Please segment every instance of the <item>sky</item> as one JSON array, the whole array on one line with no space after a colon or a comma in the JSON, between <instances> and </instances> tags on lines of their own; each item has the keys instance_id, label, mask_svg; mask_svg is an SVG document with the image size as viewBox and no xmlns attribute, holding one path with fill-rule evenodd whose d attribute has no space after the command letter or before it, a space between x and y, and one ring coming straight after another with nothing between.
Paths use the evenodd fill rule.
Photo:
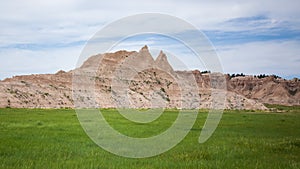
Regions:
<instances>
[{"instance_id":1,"label":"sky","mask_svg":"<svg viewBox=\"0 0 300 169\"><path fill-rule=\"evenodd\" d=\"M125 2L112 0L108 1L60 0L43 1L33 0L11 0L0 2L0 80L17 75L43 73L54 73L60 70L70 70L76 67L79 56L87 43L98 31L121 18L142 13L159 13L171 15L182 19L191 24L205 35L214 47L221 63L224 73L265 74L275 74L288 79L295 77L300 78L300 0L228 0L224 1L214 0L197 0L183 1L169 0L161 1L157 0L145 1L134 0ZM158 49L184 56L183 61L192 69L206 69L201 64L188 58L188 53L184 52L185 49L177 48L176 43L172 39L155 35L138 35L127 38L113 49L139 50L145 44L154 49ZM173 41L175 48L169 47ZM161 24L162 27L169 26Z\"/></svg>"}]
</instances>

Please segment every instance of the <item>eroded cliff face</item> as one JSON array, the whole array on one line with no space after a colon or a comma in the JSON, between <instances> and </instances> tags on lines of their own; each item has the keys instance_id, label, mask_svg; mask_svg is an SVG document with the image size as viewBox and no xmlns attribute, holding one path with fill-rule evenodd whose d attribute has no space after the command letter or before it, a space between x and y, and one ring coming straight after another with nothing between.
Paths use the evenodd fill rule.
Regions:
<instances>
[{"instance_id":1,"label":"eroded cliff face","mask_svg":"<svg viewBox=\"0 0 300 169\"><path fill-rule=\"evenodd\" d=\"M299 89L300 84L299 80L292 80L276 79L273 77L259 79L251 76L230 78L226 75L222 78L227 86L228 91L222 90L217 90L212 87L211 74L201 74L199 70L189 71L174 71L168 60L167 56L161 51L156 60L154 60L149 51L146 45L139 51L120 51L113 53L108 53L92 56L84 62L82 66L74 70L68 72L60 71L55 74L48 74L17 76L0 81L0 107L53 108L72 107L100 107L104 108L115 107L146 108L156 107L179 108L211 108L213 99L212 92L223 92L227 96L223 103L226 109L267 109L262 103L290 105L300 105L299 98L300 98Z\"/></svg>"},{"instance_id":2,"label":"eroded cliff face","mask_svg":"<svg viewBox=\"0 0 300 169\"><path fill-rule=\"evenodd\" d=\"M288 105L300 105L300 82L298 79L288 80L283 79L272 76L267 77L263 78L259 78L251 76L247 76L243 77L237 77L227 80L227 84L228 90L237 93L246 97L250 99L253 99L263 103L273 104Z\"/></svg>"}]
</instances>

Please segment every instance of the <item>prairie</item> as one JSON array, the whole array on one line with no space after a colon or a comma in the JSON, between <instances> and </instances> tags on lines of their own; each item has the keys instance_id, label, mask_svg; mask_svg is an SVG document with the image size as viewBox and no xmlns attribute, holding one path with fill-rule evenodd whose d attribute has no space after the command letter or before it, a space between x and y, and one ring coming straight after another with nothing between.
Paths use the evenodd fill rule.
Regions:
<instances>
[{"instance_id":1,"label":"prairie","mask_svg":"<svg viewBox=\"0 0 300 169\"><path fill-rule=\"evenodd\" d=\"M198 138L206 118L207 114L207 110L200 110L195 124L192 129L182 142L172 149L160 155L148 158L138 159L124 158L110 153L97 146L86 134L83 130L77 118L75 110L69 109L0 109L0 168L265 168L300 168L300 107L275 106L267 105L273 108L271 112L234 110L226 110L216 131L208 141L202 144L198 144ZM166 110L161 117L151 123L145 124L134 123L124 118L114 109L103 109L102 111L109 124L119 131L127 135L134 137L148 137L159 134L170 126L177 116L177 110Z\"/></svg>"}]
</instances>

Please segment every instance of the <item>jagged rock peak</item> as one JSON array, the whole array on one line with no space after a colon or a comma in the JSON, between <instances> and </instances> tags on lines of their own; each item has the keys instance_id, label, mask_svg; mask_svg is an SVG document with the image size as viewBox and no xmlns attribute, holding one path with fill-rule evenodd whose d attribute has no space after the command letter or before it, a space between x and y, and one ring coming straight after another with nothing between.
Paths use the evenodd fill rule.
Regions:
<instances>
[{"instance_id":1,"label":"jagged rock peak","mask_svg":"<svg viewBox=\"0 0 300 169\"><path fill-rule=\"evenodd\" d=\"M148 51L148 46L146 45L142 47L141 50L146 51Z\"/></svg>"},{"instance_id":2,"label":"jagged rock peak","mask_svg":"<svg viewBox=\"0 0 300 169\"><path fill-rule=\"evenodd\" d=\"M151 53L150 53L147 45L146 45L140 49L138 57L141 58L146 59L144 61L146 62L147 61L152 64L154 61L153 57L152 57Z\"/></svg>"},{"instance_id":3,"label":"jagged rock peak","mask_svg":"<svg viewBox=\"0 0 300 169\"><path fill-rule=\"evenodd\" d=\"M167 57L165 53L161 50L157 58L157 60L167 60Z\"/></svg>"},{"instance_id":4,"label":"jagged rock peak","mask_svg":"<svg viewBox=\"0 0 300 169\"><path fill-rule=\"evenodd\" d=\"M137 71L138 71L143 68L144 70L144 68L148 69L149 68L154 64L154 60L149 51L147 46L145 46L138 51L140 52L135 53L129 57L126 58L122 63L123 66L131 67L133 69Z\"/></svg>"},{"instance_id":5,"label":"jagged rock peak","mask_svg":"<svg viewBox=\"0 0 300 169\"><path fill-rule=\"evenodd\" d=\"M143 62L147 62L147 64L153 64L154 62L154 60L150 52L149 51L148 47L146 44L145 46L141 48L138 55L138 59L142 59Z\"/></svg>"},{"instance_id":6,"label":"jagged rock peak","mask_svg":"<svg viewBox=\"0 0 300 169\"><path fill-rule=\"evenodd\" d=\"M166 54L162 51L161 50L158 56L155 61L155 63L157 67L166 71L172 72L173 70L172 66L169 64Z\"/></svg>"}]
</instances>

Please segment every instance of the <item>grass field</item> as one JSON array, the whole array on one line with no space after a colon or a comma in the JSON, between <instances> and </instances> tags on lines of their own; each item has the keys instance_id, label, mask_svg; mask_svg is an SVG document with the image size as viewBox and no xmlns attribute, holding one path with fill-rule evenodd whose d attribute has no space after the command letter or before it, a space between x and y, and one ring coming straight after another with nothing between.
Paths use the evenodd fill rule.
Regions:
<instances>
[{"instance_id":1,"label":"grass field","mask_svg":"<svg viewBox=\"0 0 300 169\"><path fill-rule=\"evenodd\" d=\"M300 108L280 107L273 106L281 109L279 113L265 112L227 111L226 110L217 129L211 138L203 144L198 144L198 138L202 127L206 118L207 114L204 110L199 113L195 124L190 132L182 142L172 149L160 155L154 157L142 159L133 159L116 156L103 150L90 140L81 127L77 118L74 110L68 109L50 109L46 110L42 109L0 109L0 168L73 168L191 168L264 168L300 168ZM158 134L169 127L177 116L176 110L168 110L157 120L148 124L137 124L126 120L113 109L108 109L103 111L110 124L116 129L127 135L137 137L147 137Z\"/></svg>"}]
</instances>

